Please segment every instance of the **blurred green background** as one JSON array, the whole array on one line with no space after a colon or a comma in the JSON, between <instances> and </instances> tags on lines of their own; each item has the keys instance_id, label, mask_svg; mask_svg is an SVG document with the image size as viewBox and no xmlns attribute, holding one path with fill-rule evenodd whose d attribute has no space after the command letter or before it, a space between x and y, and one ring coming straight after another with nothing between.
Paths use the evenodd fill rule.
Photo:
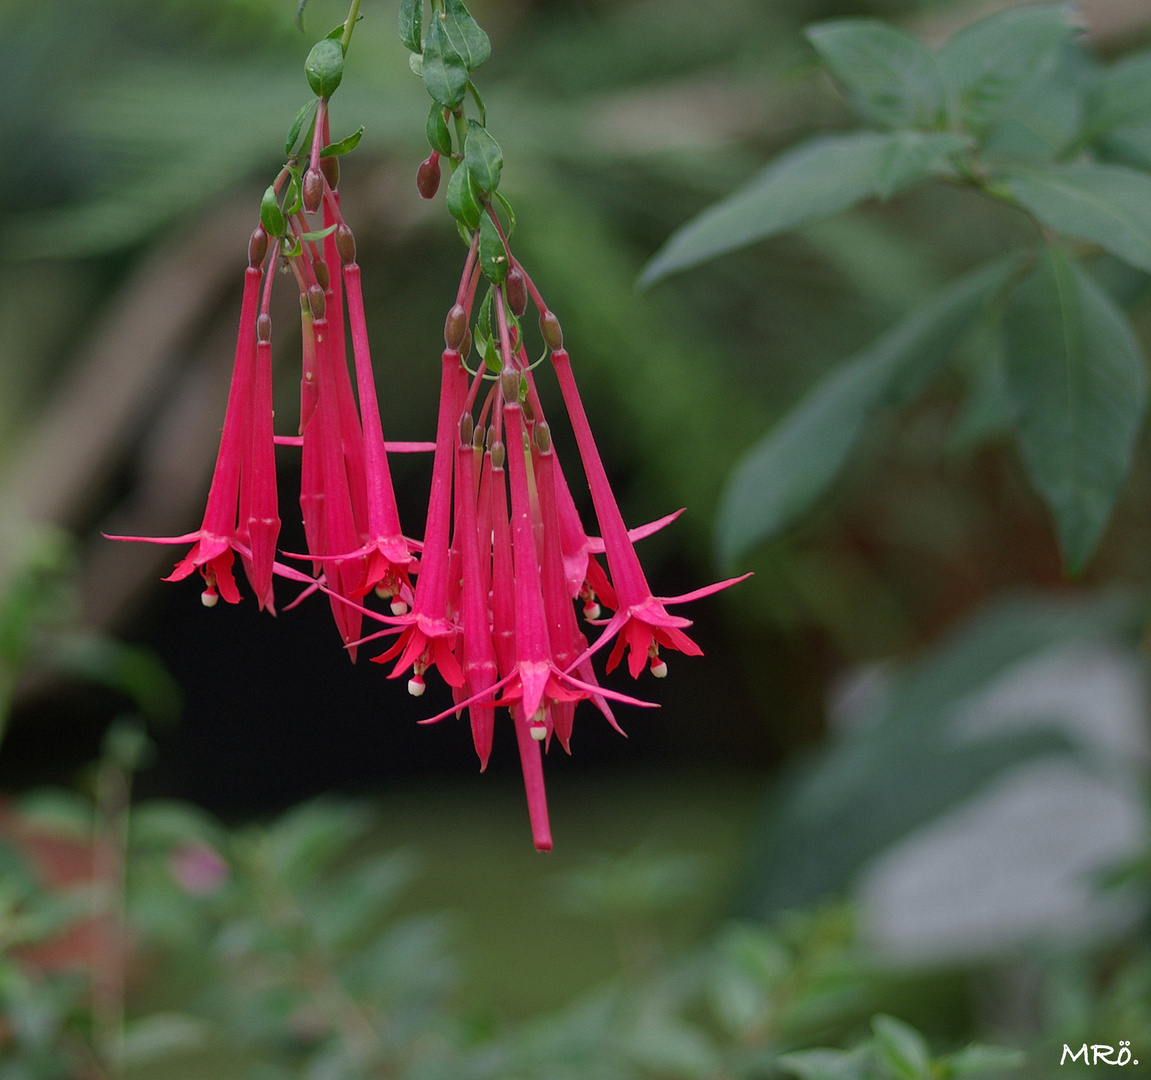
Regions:
<instances>
[{"instance_id":1,"label":"blurred green background","mask_svg":"<svg viewBox=\"0 0 1151 1080\"><path fill-rule=\"evenodd\" d=\"M204 611L194 581L162 586L170 549L109 543L101 534L178 535L199 520L223 416L248 234L292 117L308 96L301 68L311 43L347 15L340 2L309 0L300 34L291 0L10 0L0 5L0 351L0 773L15 867L48 834L96 836L96 883L102 843L127 819L129 777L146 826L128 845L128 897L146 948L127 965L128 1018L183 1016L142 1036L135 1076L396 1076L775 1076L784 1050L867 1038L869 1015L892 1011L922 1028L941 1053L976 1037L1032 1048L1031 1076L1046 1076L1062 1042L1130 1040L1151 1064L1151 974L1145 929L1147 732L1140 641L1151 574L1151 462L1144 439L1102 550L1075 584L1064 580L1050 524L997 417L961 411L961 392L981 377L973 353L914 404L883 412L836 489L809 518L738 566L756 576L691 610L705 658L672 662L656 714L621 716L627 740L580 712L571 758L547 757L556 853L532 852L510 731L481 778L462 722L417 728L426 711L373 664L348 665L320 601L267 620L250 603ZM672 231L803 135L850 126L850 114L801 34L811 20L851 15L890 18L932 44L994 8L964 0L475 0L494 53L479 75L518 220L517 253L561 319L588 410L629 524L689 509L641 549L655 592L671 596L716 578L712 525L724 483L740 454L823 375L956 275L1022 236L1019 216L959 188L932 185L804 227L638 291L636 275ZM386 437L419 440L434 431L441 326L465 252L441 203L422 203L414 187L428 100L395 35L396 3L366 0L332 116L334 137L364 125L363 143L343 163L343 208L357 235ZM275 978L240 971L259 952L260 919L287 938L278 974L316 990L300 927L332 925L338 873L365 864L357 929L318 946L340 981L372 932L372 879L393 941L376 981L422 1012L407 1030L397 1003L379 1005L395 1054L378 1074L355 1057L356 1025L312 1028L290 994L245 1018L195 956L232 957L233 1000L258 1002ZM101 1076L64 1037L76 1022L98 1051L116 1041L114 1015L73 1020L86 991L45 1000L57 969L16 948L67 923L62 914L25 938L6 930L0 1077ZM305 913L283 919L261 908L257 852L294 827L281 813L315 796L319 860L277 863ZM1141 4L1084 4L1088 49L1101 63L1151 44L1151 14ZM231 877L196 912L164 866L193 841L226 855ZM412 455L393 462L403 522L418 533L430 465ZM980 848L978 837L1035 836L1035 820L1053 822L1052 859L1020 868L1021 852ZM296 450L280 448L283 548L300 551ZM128 713L148 727L148 752L119 758L108 725ZM282 415L292 415L297 357L288 332L275 341ZM4 886L2 926L40 908L39 883ZM1125 292L1145 349L1151 342L1147 280L1132 271ZM981 744L956 742L953 721L1008 716ZM1057 771L1012 803L1003 792L1037 762ZM1067 902L1035 911L1009 898L1047 888ZM240 1038L241 1055L211 1049L230 1015ZM277 294L279 325L290 325L293 289ZM561 458L575 459L568 431L556 431ZM1102 871L1124 882L1098 899Z\"/></svg>"}]
</instances>

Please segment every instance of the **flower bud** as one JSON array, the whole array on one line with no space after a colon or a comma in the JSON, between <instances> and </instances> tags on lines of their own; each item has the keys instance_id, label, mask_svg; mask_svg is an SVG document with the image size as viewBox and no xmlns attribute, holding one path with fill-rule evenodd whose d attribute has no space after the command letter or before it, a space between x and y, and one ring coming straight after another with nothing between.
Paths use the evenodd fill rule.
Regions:
<instances>
[{"instance_id":1,"label":"flower bud","mask_svg":"<svg viewBox=\"0 0 1151 1080\"><path fill-rule=\"evenodd\" d=\"M562 330L558 318L549 310L541 313L539 321L540 330L545 342L550 350L554 352L562 349L563 339Z\"/></svg>"},{"instance_id":2,"label":"flower bud","mask_svg":"<svg viewBox=\"0 0 1151 1080\"><path fill-rule=\"evenodd\" d=\"M481 426L475 428L472 437L472 444L473 450L482 451L484 447L485 439L485 429Z\"/></svg>"},{"instance_id":3,"label":"flower bud","mask_svg":"<svg viewBox=\"0 0 1151 1080\"><path fill-rule=\"evenodd\" d=\"M346 224L342 223L336 228L335 237L337 250L344 265L348 265L354 263L356 259L356 246L354 236L351 229Z\"/></svg>"},{"instance_id":4,"label":"flower bud","mask_svg":"<svg viewBox=\"0 0 1151 1080\"><path fill-rule=\"evenodd\" d=\"M433 151L431 155L420 164L417 173L417 188L420 195L424 200L429 200L435 197L440 183L441 173L439 162L439 154Z\"/></svg>"},{"instance_id":5,"label":"flower bud","mask_svg":"<svg viewBox=\"0 0 1151 1080\"><path fill-rule=\"evenodd\" d=\"M338 188L340 173L339 157L335 156L321 157L319 167L330 188L334 191Z\"/></svg>"},{"instance_id":6,"label":"flower bud","mask_svg":"<svg viewBox=\"0 0 1151 1080\"><path fill-rule=\"evenodd\" d=\"M326 293L330 284L330 275L326 263L321 259L313 260L312 267L313 271L318 284Z\"/></svg>"},{"instance_id":7,"label":"flower bud","mask_svg":"<svg viewBox=\"0 0 1151 1080\"><path fill-rule=\"evenodd\" d=\"M532 422L535 418L533 409L530 400L526 399L521 404L525 422Z\"/></svg>"},{"instance_id":8,"label":"flower bud","mask_svg":"<svg viewBox=\"0 0 1151 1080\"><path fill-rule=\"evenodd\" d=\"M324 180L317 167L313 166L304 173L302 185L302 199L303 209L310 214L318 211L322 202L324 187Z\"/></svg>"},{"instance_id":9,"label":"flower bud","mask_svg":"<svg viewBox=\"0 0 1151 1080\"><path fill-rule=\"evenodd\" d=\"M470 446L472 442L474 427L474 422L470 413L464 413L461 417L459 424L459 438L461 446Z\"/></svg>"},{"instance_id":10,"label":"flower bud","mask_svg":"<svg viewBox=\"0 0 1151 1080\"><path fill-rule=\"evenodd\" d=\"M461 358L466 361L470 358L473 342L470 327L465 333L463 341L460 347Z\"/></svg>"},{"instance_id":11,"label":"flower bud","mask_svg":"<svg viewBox=\"0 0 1151 1080\"><path fill-rule=\"evenodd\" d=\"M465 336L468 331L466 311L462 305L458 303L453 305L449 311L445 321L444 335L446 347L457 351L461 349Z\"/></svg>"},{"instance_id":12,"label":"flower bud","mask_svg":"<svg viewBox=\"0 0 1151 1080\"><path fill-rule=\"evenodd\" d=\"M262 264L266 256L268 244L268 235L261 224L253 232L250 237L248 254L250 267L256 267Z\"/></svg>"},{"instance_id":13,"label":"flower bud","mask_svg":"<svg viewBox=\"0 0 1151 1080\"><path fill-rule=\"evenodd\" d=\"M540 452L545 453L549 452L551 448L550 428L546 422L541 420L536 424L535 431L535 439L536 445Z\"/></svg>"},{"instance_id":14,"label":"flower bud","mask_svg":"<svg viewBox=\"0 0 1151 1080\"><path fill-rule=\"evenodd\" d=\"M269 314L263 313L258 316L256 326L257 340L260 342L269 342L271 333L271 320Z\"/></svg>"},{"instance_id":15,"label":"flower bud","mask_svg":"<svg viewBox=\"0 0 1151 1080\"><path fill-rule=\"evenodd\" d=\"M505 447L503 442L498 440L493 440L489 448L493 469L500 470L504 469L505 459Z\"/></svg>"},{"instance_id":16,"label":"flower bud","mask_svg":"<svg viewBox=\"0 0 1151 1080\"><path fill-rule=\"evenodd\" d=\"M523 273L518 266L514 266L508 271L504 284L508 305L517 318L522 317L526 311L527 303L527 297L526 280Z\"/></svg>"},{"instance_id":17,"label":"flower bud","mask_svg":"<svg viewBox=\"0 0 1151 1080\"><path fill-rule=\"evenodd\" d=\"M309 286L308 293L308 302L313 318L318 320L324 318L326 309L326 303L324 291L321 287L317 285Z\"/></svg>"},{"instance_id":18,"label":"flower bud","mask_svg":"<svg viewBox=\"0 0 1151 1080\"><path fill-rule=\"evenodd\" d=\"M500 376L501 391L506 404L513 404L518 401L520 385L520 375L518 371L512 370L505 370Z\"/></svg>"}]
</instances>

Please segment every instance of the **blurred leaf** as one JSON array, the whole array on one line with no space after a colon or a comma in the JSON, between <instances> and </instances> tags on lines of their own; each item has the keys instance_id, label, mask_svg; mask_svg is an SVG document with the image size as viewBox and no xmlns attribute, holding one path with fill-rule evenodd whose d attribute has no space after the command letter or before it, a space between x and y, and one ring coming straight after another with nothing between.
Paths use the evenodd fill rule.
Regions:
<instances>
[{"instance_id":1,"label":"blurred leaf","mask_svg":"<svg viewBox=\"0 0 1151 1080\"><path fill-rule=\"evenodd\" d=\"M1014 169L1007 174L1006 184L1012 195L1044 224L1064 235L1098 244L1112 253L1145 270L1151 270L1151 176L1122 166L1082 163L1073 165L1055 165L1044 168Z\"/></svg>"},{"instance_id":2,"label":"blurred leaf","mask_svg":"<svg viewBox=\"0 0 1151 1080\"><path fill-rule=\"evenodd\" d=\"M886 198L896 192L949 169L948 159L968 144L964 136L950 133L924 134L906 131L889 133L864 132L818 137L784 153L748 184L679 228L649 262L639 277L639 286L646 286L660 278L764 238L795 228L803 222L833 214L870 197Z\"/></svg>"},{"instance_id":3,"label":"blurred leaf","mask_svg":"<svg viewBox=\"0 0 1151 1080\"><path fill-rule=\"evenodd\" d=\"M267 828L264 834L263 848L275 872L288 884L306 884L347 849L348 845L362 835L370 823L370 817L365 806L344 803L328 798L318 798L292 809Z\"/></svg>"},{"instance_id":4,"label":"blurred leaf","mask_svg":"<svg viewBox=\"0 0 1151 1080\"><path fill-rule=\"evenodd\" d=\"M703 1032L693 1026L667 1017L641 1024L628 1041L627 1048L629 1055L642 1067L660 1076L681 1077L691 1080L701 1080L715 1075L720 1066L719 1055Z\"/></svg>"},{"instance_id":5,"label":"blurred leaf","mask_svg":"<svg viewBox=\"0 0 1151 1080\"><path fill-rule=\"evenodd\" d=\"M1091 95L1089 131L1098 136L1121 124L1140 121L1151 122L1151 51L1144 51L1120 59L1107 67L1101 72Z\"/></svg>"},{"instance_id":6,"label":"blurred leaf","mask_svg":"<svg viewBox=\"0 0 1151 1080\"><path fill-rule=\"evenodd\" d=\"M870 1067L872 1056L869 1044L865 1044L848 1051L819 1049L789 1053L776 1059L776 1064L798 1080L871 1080Z\"/></svg>"},{"instance_id":7,"label":"blurred leaf","mask_svg":"<svg viewBox=\"0 0 1151 1080\"><path fill-rule=\"evenodd\" d=\"M1124 315L1104 292L1057 247L1049 247L1036 271L1019 287L1009 302L1004 323L1007 380L1018 410L1017 432L1022 455L1030 477L1054 516L1065 561L1072 572L1080 571L1095 549L1128 472L1136 435L1145 411L1147 390L1143 356Z\"/></svg>"},{"instance_id":8,"label":"blurred leaf","mask_svg":"<svg viewBox=\"0 0 1151 1080\"><path fill-rule=\"evenodd\" d=\"M957 1080L964 1080L969 1077L981 1080L988 1077L998 1077L1021 1067L1026 1061L1026 1055L1021 1051L995 1046L973 1044L945 1059L945 1076Z\"/></svg>"},{"instance_id":9,"label":"blurred leaf","mask_svg":"<svg viewBox=\"0 0 1151 1080\"><path fill-rule=\"evenodd\" d=\"M872 1023L878 1057L898 1080L929 1080L931 1061L930 1049L924 1037L910 1025L893 1017L880 1014L873 1018Z\"/></svg>"},{"instance_id":10,"label":"blurred leaf","mask_svg":"<svg viewBox=\"0 0 1151 1080\"><path fill-rule=\"evenodd\" d=\"M884 22L859 18L817 23L804 32L834 77L844 88L853 106L862 117L893 128L920 128L937 126L944 110L945 98L944 87L934 56L914 37Z\"/></svg>"},{"instance_id":11,"label":"blurred leaf","mask_svg":"<svg viewBox=\"0 0 1151 1080\"><path fill-rule=\"evenodd\" d=\"M588 869L568 873L556 879L556 890L561 903L569 911L593 918L613 918L649 915L678 905L697 892L705 875L706 862L698 856L682 855L659 856L641 848L620 857L599 856Z\"/></svg>"},{"instance_id":12,"label":"blurred leaf","mask_svg":"<svg viewBox=\"0 0 1151 1080\"><path fill-rule=\"evenodd\" d=\"M306 908L315 921L318 937L335 953L356 946L389 909L398 894L412 879L414 872L413 859L405 853L395 852L368 859L336 877L324 877L307 902Z\"/></svg>"},{"instance_id":13,"label":"blurred leaf","mask_svg":"<svg viewBox=\"0 0 1151 1080\"><path fill-rule=\"evenodd\" d=\"M746 910L759 916L806 905L844 888L858 869L887 846L964 800L1005 769L1044 756L1077 752L1058 731L1038 729L957 742L951 732L952 719L965 702L1026 657L1065 641L1096 638L1129 629L1133 615L1130 605L1114 596L1078 604L1038 598L1003 601L974 617L920 659L846 735L783 776L754 851L754 869Z\"/></svg>"},{"instance_id":14,"label":"blurred leaf","mask_svg":"<svg viewBox=\"0 0 1151 1080\"><path fill-rule=\"evenodd\" d=\"M1016 266L1015 260L1003 258L966 275L909 316L857 356L843 364L812 392L736 466L726 486L717 521L717 543L720 561L726 565L758 543L771 539L809 509L837 477L870 414L879 404L911 386L919 387L946 359L994 291L1002 287Z\"/></svg>"},{"instance_id":15,"label":"blurred leaf","mask_svg":"<svg viewBox=\"0 0 1151 1080\"><path fill-rule=\"evenodd\" d=\"M937 52L936 58L947 88L951 121L971 130L978 131L988 126L1000 108L1027 80L1038 67L1072 37L1071 8L1065 3L1025 5L982 19L956 34Z\"/></svg>"},{"instance_id":16,"label":"blurred leaf","mask_svg":"<svg viewBox=\"0 0 1151 1080\"><path fill-rule=\"evenodd\" d=\"M197 841L219 848L226 846L226 835L222 827L209 813L194 805L174 800L152 800L134 807L130 818L131 840L134 846L166 850L174 845Z\"/></svg>"},{"instance_id":17,"label":"blurred leaf","mask_svg":"<svg viewBox=\"0 0 1151 1080\"><path fill-rule=\"evenodd\" d=\"M181 1057L204 1046L209 1040L209 1026L202 1018L180 1013L157 1013L124 1023L120 1062L123 1066L136 1067Z\"/></svg>"},{"instance_id":18,"label":"blurred leaf","mask_svg":"<svg viewBox=\"0 0 1151 1080\"><path fill-rule=\"evenodd\" d=\"M968 384L965 398L948 440L948 449L957 452L965 452L989 439L1011 430L1016 416L1016 409L1006 382L1003 345L1000 335L996 333L992 341L978 351L966 373Z\"/></svg>"}]
</instances>

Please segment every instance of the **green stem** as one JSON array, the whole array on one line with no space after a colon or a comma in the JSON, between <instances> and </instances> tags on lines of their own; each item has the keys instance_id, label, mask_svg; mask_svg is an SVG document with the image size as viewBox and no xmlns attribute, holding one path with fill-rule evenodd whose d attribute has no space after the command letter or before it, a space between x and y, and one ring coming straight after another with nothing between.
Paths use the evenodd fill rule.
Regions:
<instances>
[{"instance_id":1,"label":"green stem","mask_svg":"<svg viewBox=\"0 0 1151 1080\"><path fill-rule=\"evenodd\" d=\"M344 25L344 30L340 40L342 51L346 54L358 16L361 0L352 0L348 17Z\"/></svg>"}]
</instances>

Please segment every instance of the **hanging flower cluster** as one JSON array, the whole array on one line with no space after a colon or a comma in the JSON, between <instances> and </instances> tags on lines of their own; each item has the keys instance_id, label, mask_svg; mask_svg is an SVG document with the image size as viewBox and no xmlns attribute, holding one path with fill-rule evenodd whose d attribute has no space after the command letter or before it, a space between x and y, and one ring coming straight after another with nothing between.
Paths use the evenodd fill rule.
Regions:
<instances>
[{"instance_id":1,"label":"hanging flower cluster","mask_svg":"<svg viewBox=\"0 0 1151 1080\"><path fill-rule=\"evenodd\" d=\"M420 34L421 4L403 0L400 27L434 100L426 131L434 151L416 174L420 194L431 199L439 188L441 157L450 164L446 201L469 247L455 301L447 315L430 497L422 542L408 541L402 532L388 465L388 449L432 449L424 444L385 444L380 422L354 238L340 211L338 156L355 147L359 134L331 143L328 102L342 75L343 57L356 15L311 51L306 69L316 99L299 113L287 141L288 163L264 195L260 224L252 234L232 382L216 466L201 529L177 538L117 537L194 545L166 580L180 580L199 570L205 580L204 604L240 600L232 569L237 553L261 608L274 611L273 576L304 583L303 596L322 590L353 661L360 645L396 636L376 662L393 662L391 677L409 674L408 690L419 696L433 667L451 688L454 705L424 723L467 711L482 769L491 753L496 709L508 708L518 742L535 846L552 848L540 755L554 737L569 752L576 705L588 699L618 731L610 703L652 704L599 684L592 657L609 647L608 673L626 656L630 675L668 673L661 649L699 656L701 649L685 632L691 623L666 608L725 588L737 578L668 599L653 596L633 543L672 522L678 513L629 532L615 500L578 392L559 322L508 246L514 217L498 189L502 151L482 123L463 115L465 89L480 103L469 73L487 56L487 39L459 0L435 2L426 42ZM279 266L289 270L299 289L302 367L298 434L278 437L273 431L270 291ZM560 389L598 521L598 537L586 533L554 449L522 330L530 299ZM307 546L302 569L276 557L279 529L274 456L276 443L298 445L302 454L300 502ZM294 148L310 115L307 166L301 167ZM366 606L370 594L389 602L389 613ZM363 635L365 617L384 628Z\"/></svg>"}]
</instances>

